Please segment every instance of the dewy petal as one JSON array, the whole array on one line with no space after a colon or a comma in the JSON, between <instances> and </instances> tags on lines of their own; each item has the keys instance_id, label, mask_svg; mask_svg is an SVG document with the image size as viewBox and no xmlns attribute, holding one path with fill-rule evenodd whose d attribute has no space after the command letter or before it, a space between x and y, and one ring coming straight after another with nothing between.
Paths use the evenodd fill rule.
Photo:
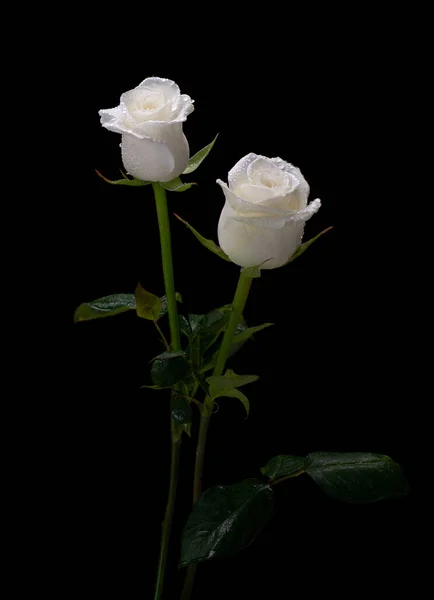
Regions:
<instances>
[{"instance_id":1,"label":"dewy petal","mask_svg":"<svg viewBox=\"0 0 434 600\"><path fill-rule=\"evenodd\" d=\"M252 162L258 158L258 154L250 153L239 160L229 172L228 175L228 183L230 189L235 190L239 186L244 183L248 182L247 170L249 166Z\"/></svg>"},{"instance_id":2,"label":"dewy petal","mask_svg":"<svg viewBox=\"0 0 434 600\"><path fill-rule=\"evenodd\" d=\"M122 151L122 159L126 170L135 177L147 181L170 181L181 174L187 166L189 158L189 148L187 140L183 133L181 124L175 124L170 128L164 128L161 133L164 138L158 141L149 138L141 139L131 135L123 135L121 147Z\"/></svg>"},{"instance_id":3,"label":"dewy petal","mask_svg":"<svg viewBox=\"0 0 434 600\"><path fill-rule=\"evenodd\" d=\"M217 183L221 186L225 195L227 201L234 211L241 216L259 216L263 215L264 217L269 216L278 216L282 217L287 216L288 211L248 201L240 197L233 191L221 180L217 178Z\"/></svg>"},{"instance_id":4,"label":"dewy petal","mask_svg":"<svg viewBox=\"0 0 434 600\"><path fill-rule=\"evenodd\" d=\"M180 90L178 85L173 81L169 79L156 77L148 77L139 84L138 88L145 87L149 89L158 93L162 94L166 101L171 100L173 101L180 96Z\"/></svg>"},{"instance_id":5,"label":"dewy petal","mask_svg":"<svg viewBox=\"0 0 434 600\"><path fill-rule=\"evenodd\" d=\"M237 221L249 225L253 225L257 227L261 227L265 228L280 229L286 225L287 221L284 217L268 218L260 218L240 216L234 216L233 218Z\"/></svg>"},{"instance_id":6,"label":"dewy petal","mask_svg":"<svg viewBox=\"0 0 434 600\"><path fill-rule=\"evenodd\" d=\"M285 172L295 177L298 181L298 192L301 203L306 206L310 190L309 186L307 182L299 169L290 163L285 161L279 157L274 158L270 159L273 163L276 166Z\"/></svg>"},{"instance_id":7,"label":"dewy petal","mask_svg":"<svg viewBox=\"0 0 434 600\"><path fill-rule=\"evenodd\" d=\"M194 111L194 102L189 95L183 94L178 98L177 98L172 107L173 111L172 119L176 119L178 121L185 121L188 115Z\"/></svg>"},{"instance_id":8,"label":"dewy petal","mask_svg":"<svg viewBox=\"0 0 434 600\"><path fill-rule=\"evenodd\" d=\"M261 269L271 269L276 268L286 263L288 259L294 252L301 242L304 227L303 223L285 223L279 227L263 227L262 223L258 226L253 220L243 221L239 219L226 201L221 214L218 226L218 234L219 244L233 262L244 267L262 264Z\"/></svg>"},{"instance_id":9,"label":"dewy petal","mask_svg":"<svg viewBox=\"0 0 434 600\"><path fill-rule=\"evenodd\" d=\"M146 101L151 102L153 106L152 110L157 110L169 102L169 101L165 99L164 95L158 92L142 87L143 88L137 87L122 94L120 100L120 104L125 106L127 110L130 114L138 110L143 109L143 105Z\"/></svg>"},{"instance_id":10,"label":"dewy petal","mask_svg":"<svg viewBox=\"0 0 434 600\"><path fill-rule=\"evenodd\" d=\"M114 132L123 134L124 133L129 133L133 130L124 123L125 118L120 106L112 109L103 109L99 110L99 114L101 118L101 125L107 129Z\"/></svg>"},{"instance_id":11,"label":"dewy petal","mask_svg":"<svg viewBox=\"0 0 434 600\"><path fill-rule=\"evenodd\" d=\"M286 220L289 222L305 222L311 218L318 211L321 206L321 199L316 199L310 203L304 208L298 211L296 211L292 214L287 216Z\"/></svg>"}]
</instances>

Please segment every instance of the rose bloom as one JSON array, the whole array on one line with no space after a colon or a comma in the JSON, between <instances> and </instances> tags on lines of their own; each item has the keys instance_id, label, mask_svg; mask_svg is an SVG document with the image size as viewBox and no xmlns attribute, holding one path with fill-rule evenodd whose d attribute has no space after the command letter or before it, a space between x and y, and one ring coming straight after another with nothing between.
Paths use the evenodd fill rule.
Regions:
<instances>
[{"instance_id":1,"label":"rose bloom","mask_svg":"<svg viewBox=\"0 0 434 600\"><path fill-rule=\"evenodd\" d=\"M180 175L188 165L189 157L189 146L181 125L195 108L189 95L181 94L178 85L169 79L151 77L146 79L136 88L122 94L119 107L111 109L104 109L99 111L102 126L111 131L122 134L121 150L123 164L128 173L140 180L158 182L167 182Z\"/></svg>"},{"instance_id":2,"label":"rose bloom","mask_svg":"<svg viewBox=\"0 0 434 600\"><path fill-rule=\"evenodd\" d=\"M301 243L305 222L320 209L321 203L319 198L308 204L309 186L298 168L280 158L269 158L251 153L239 161L228 173L228 185L218 178L217 183L222 187L226 200L218 225L218 238L221 247L233 262L243 267L262 265L260 269L273 269L285 264Z\"/></svg>"}]
</instances>

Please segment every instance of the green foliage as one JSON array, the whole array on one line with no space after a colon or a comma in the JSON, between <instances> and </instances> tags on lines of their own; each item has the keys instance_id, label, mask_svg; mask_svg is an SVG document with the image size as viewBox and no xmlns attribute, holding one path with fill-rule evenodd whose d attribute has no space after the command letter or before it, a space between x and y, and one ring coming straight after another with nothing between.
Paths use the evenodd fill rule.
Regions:
<instances>
[{"instance_id":1,"label":"green foliage","mask_svg":"<svg viewBox=\"0 0 434 600\"><path fill-rule=\"evenodd\" d=\"M289 455L280 455L271 459L260 471L271 480L283 477L289 478L294 477L304 472L307 461L306 457L301 457Z\"/></svg>"},{"instance_id":2,"label":"green foliage","mask_svg":"<svg viewBox=\"0 0 434 600\"><path fill-rule=\"evenodd\" d=\"M308 462L306 468L306 472L319 486L326 494L336 499L352 503L369 503L389 498L403 496L408 492L408 484L400 466L389 457L385 455L359 452L348 453L314 452L308 455Z\"/></svg>"},{"instance_id":3,"label":"green foliage","mask_svg":"<svg viewBox=\"0 0 434 600\"><path fill-rule=\"evenodd\" d=\"M156 357L152 363L151 376L154 384L160 387L172 387L180 381L188 379L191 375L191 368L185 357L185 353L181 351L176 352L164 352Z\"/></svg>"},{"instance_id":4,"label":"green foliage","mask_svg":"<svg viewBox=\"0 0 434 600\"><path fill-rule=\"evenodd\" d=\"M94 300L88 303L82 303L76 310L74 314L74 322L86 321L116 315L136 308L136 301L133 294L114 294Z\"/></svg>"},{"instance_id":5,"label":"green foliage","mask_svg":"<svg viewBox=\"0 0 434 600\"><path fill-rule=\"evenodd\" d=\"M331 230L334 227L330 226L322 231L314 237L306 242L300 245L294 253L285 264L288 264L293 261L304 253L309 247L312 244L317 240L324 234Z\"/></svg>"},{"instance_id":6,"label":"green foliage","mask_svg":"<svg viewBox=\"0 0 434 600\"><path fill-rule=\"evenodd\" d=\"M140 283L136 286L135 294L137 315L142 318L149 320L156 321L160 316L162 305L162 300L157 296L145 290Z\"/></svg>"},{"instance_id":7,"label":"green foliage","mask_svg":"<svg viewBox=\"0 0 434 600\"><path fill-rule=\"evenodd\" d=\"M234 554L249 545L263 528L271 516L273 508L273 492L269 485L255 479L248 479L233 485L212 487L204 492L194 507L188 519L183 534L182 541L180 565L185 566L189 564Z\"/></svg>"},{"instance_id":8,"label":"green foliage","mask_svg":"<svg viewBox=\"0 0 434 600\"><path fill-rule=\"evenodd\" d=\"M232 262L229 258L219 246L213 241L205 238L191 226L188 222L184 220L178 215L174 213L176 218L182 222L195 236L200 242L203 245L209 250L221 258L227 261Z\"/></svg>"},{"instance_id":9,"label":"green foliage","mask_svg":"<svg viewBox=\"0 0 434 600\"><path fill-rule=\"evenodd\" d=\"M208 155L212 149L216 141L219 134L218 133L213 141L198 152L192 157L190 159L188 165L182 174L188 174L196 170Z\"/></svg>"},{"instance_id":10,"label":"green foliage","mask_svg":"<svg viewBox=\"0 0 434 600\"><path fill-rule=\"evenodd\" d=\"M97 175L107 183L113 185L117 185L137 187L141 187L150 184L151 182L144 181L134 178L129 178L121 171L123 178L119 180L110 180L104 176L97 170L95 169Z\"/></svg>"},{"instance_id":11,"label":"green foliage","mask_svg":"<svg viewBox=\"0 0 434 600\"><path fill-rule=\"evenodd\" d=\"M183 192L187 190L193 186L194 185L198 185L194 183L183 183L181 179L178 177L169 182L160 182L160 185L166 190L173 192Z\"/></svg>"}]
</instances>

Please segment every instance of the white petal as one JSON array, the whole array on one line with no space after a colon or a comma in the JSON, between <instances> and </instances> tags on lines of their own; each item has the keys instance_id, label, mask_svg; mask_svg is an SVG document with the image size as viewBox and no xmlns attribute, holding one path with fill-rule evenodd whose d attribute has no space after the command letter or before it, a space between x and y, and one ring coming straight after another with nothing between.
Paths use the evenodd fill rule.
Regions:
<instances>
[{"instance_id":1,"label":"white petal","mask_svg":"<svg viewBox=\"0 0 434 600\"><path fill-rule=\"evenodd\" d=\"M263 264L262 269L272 269L284 265L302 241L303 223L287 223L278 228L258 226L252 222L247 223L239 220L227 201L220 217L218 228L218 237L220 245L233 262L241 266L251 266Z\"/></svg>"},{"instance_id":2,"label":"white petal","mask_svg":"<svg viewBox=\"0 0 434 600\"><path fill-rule=\"evenodd\" d=\"M258 154L250 153L238 161L233 168L229 171L228 176L228 180L229 188L234 190L240 185L244 183L248 182L247 170L249 166L252 162L258 158Z\"/></svg>"},{"instance_id":3,"label":"white petal","mask_svg":"<svg viewBox=\"0 0 434 600\"><path fill-rule=\"evenodd\" d=\"M310 203L304 208L292 214L287 216L287 221L298 222L305 222L311 218L318 211L321 206L321 199L316 199Z\"/></svg>"},{"instance_id":4,"label":"white petal","mask_svg":"<svg viewBox=\"0 0 434 600\"><path fill-rule=\"evenodd\" d=\"M306 206L310 190L309 186L307 182L301 172L300 169L289 163L283 160L279 156L274 158L270 159L274 164L286 173L296 178L298 182L298 190L300 201L302 207Z\"/></svg>"},{"instance_id":5,"label":"white petal","mask_svg":"<svg viewBox=\"0 0 434 600\"><path fill-rule=\"evenodd\" d=\"M101 118L101 125L107 129L114 132L119 133L126 133L131 130L124 124L124 116L119 106L112 109L103 109L99 110L99 114Z\"/></svg>"},{"instance_id":6,"label":"white petal","mask_svg":"<svg viewBox=\"0 0 434 600\"><path fill-rule=\"evenodd\" d=\"M122 151L122 159L126 170L133 176L139 179L147 181L159 181L164 182L169 181L180 175L187 166L189 158L189 148L187 140L182 132L182 128L178 126L177 130L171 132L164 141L154 141L150 139L139 139L130 135L123 135L121 147Z\"/></svg>"},{"instance_id":7,"label":"white petal","mask_svg":"<svg viewBox=\"0 0 434 600\"><path fill-rule=\"evenodd\" d=\"M173 104L173 112L172 119L179 121L185 121L188 115L194 111L194 101L186 94L182 94Z\"/></svg>"},{"instance_id":8,"label":"white petal","mask_svg":"<svg viewBox=\"0 0 434 600\"><path fill-rule=\"evenodd\" d=\"M227 201L235 212L241 215L254 216L252 215L267 216L285 216L288 214L288 210L282 210L278 208L256 203L243 199L236 194L222 181L218 178L217 182L222 188Z\"/></svg>"},{"instance_id":9,"label":"white petal","mask_svg":"<svg viewBox=\"0 0 434 600\"><path fill-rule=\"evenodd\" d=\"M166 100L175 100L180 94L180 90L178 85L173 81L169 79L162 78L156 77L149 77L144 80L139 84L138 88L145 87L153 91L155 91L163 95Z\"/></svg>"}]
</instances>

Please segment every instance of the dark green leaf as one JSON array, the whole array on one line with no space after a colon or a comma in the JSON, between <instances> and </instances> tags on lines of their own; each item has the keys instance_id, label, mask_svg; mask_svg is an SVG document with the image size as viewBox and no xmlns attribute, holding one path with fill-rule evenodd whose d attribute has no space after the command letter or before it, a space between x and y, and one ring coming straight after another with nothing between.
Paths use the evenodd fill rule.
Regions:
<instances>
[{"instance_id":1,"label":"dark green leaf","mask_svg":"<svg viewBox=\"0 0 434 600\"><path fill-rule=\"evenodd\" d=\"M204 319L205 315L198 314L194 314L190 313L188 316L188 320L190 325L191 332L195 331L199 323Z\"/></svg>"},{"instance_id":2,"label":"dark green leaf","mask_svg":"<svg viewBox=\"0 0 434 600\"><path fill-rule=\"evenodd\" d=\"M255 479L249 479L230 486L219 486L208 489L202 495L194 507L188 519L183 533L180 564L182 566L210 559L234 554L250 544L267 523L272 514L273 504L273 491L267 484Z\"/></svg>"},{"instance_id":3,"label":"dark green leaf","mask_svg":"<svg viewBox=\"0 0 434 600\"><path fill-rule=\"evenodd\" d=\"M172 418L173 418L175 422L182 424L192 423L192 410L188 399L183 396L178 395L175 391L172 398L171 403Z\"/></svg>"},{"instance_id":4,"label":"dark green leaf","mask_svg":"<svg viewBox=\"0 0 434 600\"><path fill-rule=\"evenodd\" d=\"M301 457L289 455L280 455L272 458L261 470L263 474L272 480L282 477L294 477L304 472L307 461L306 457Z\"/></svg>"},{"instance_id":5,"label":"dark green leaf","mask_svg":"<svg viewBox=\"0 0 434 600\"><path fill-rule=\"evenodd\" d=\"M180 350L175 352L169 351L165 351L156 356L153 360L158 360L156 359L164 360L168 360L173 359L179 357L185 357L185 355L184 351Z\"/></svg>"},{"instance_id":6,"label":"dark green leaf","mask_svg":"<svg viewBox=\"0 0 434 600\"><path fill-rule=\"evenodd\" d=\"M226 322L225 313L220 309L216 309L200 317L200 315L189 315L189 320L192 331L191 341L199 337L200 339L200 357L211 346L225 327Z\"/></svg>"},{"instance_id":7,"label":"dark green leaf","mask_svg":"<svg viewBox=\"0 0 434 600\"><path fill-rule=\"evenodd\" d=\"M74 316L74 322L84 321L111 316L136 308L136 301L133 294L114 294L86 303L81 304L76 310Z\"/></svg>"},{"instance_id":8,"label":"dark green leaf","mask_svg":"<svg viewBox=\"0 0 434 600\"><path fill-rule=\"evenodd\" d=\"M248 399L240 390L236 389L224 389L212 396L212 400L221 397L231 397L239 399L243 405L245 409L248 417L250 410L250 404Z\"/></svg>"},{"instance_id":9,"label":"dark green leaf","mask_svg":"<svg viewBox=\"0 0 434 600\"><path fill-rule=\"evenodd\" d=\"M201 243L203 245L209 250L221 258L227 261L232 262L229 258L217 244L213 241L205 238L194 229L188 222L184 220L178 215L174 213L176 218L189 228L190 230Z\"/></svg>"},{"instance_id":10,"label":"dark green leaf","mask_svg":"<svg viewBox=\"0 0 434 600\"><path fill-rule=\"evenodd\" d=\"M306 469L307 474L314 480L325 493L336 499L353 503L362 503L373 502L383 499L401 496L407 493L408 485L404 475L399 465L387 456L377 454L356 452L350 453L315 452L308 455L308 461Z\"/></svg>"},{"instance_id":11,"label":"dark green leaf","mask_svg":"<svg viewBox=\"0 0 434 600\"><path fill-rule=\"evenodd\" d=\"M191 328L189 323L186 317L182 315L178 315L178 321L181 334L182 333L188 337L189 339L191 335Z\"/></svg>"},{"instance_id":12,"label":"dark green leaf","mask_svg":"<svg viewBox=\"0 0 434 600\"><path fill-rule=\"evenodd\" d=\"M140 283L136 286L135 294L137 315L142 318L149 320L155 321L159 318L162 307L162 300L157 296L145 290Z\"/></svg>"},{"instance_id":13,"label":"dark green leaf","mask_svg":"<svg viewBox=\"0 0 434 600\"><path fill-rule=\"evenodd\" d=\"M182 192L187 190L193 186L194 185L198 185L194 183L183 183L179 177L178 177L169 182L160 182L160 185L165 189L169 191L176 192Z\"/></svg>"},{"instance_id":14,"label":"dark green leaf","mask_svg":"<svg viewBox=\"0 0 434 600\"><path fill-rule=\"evenodd\" d=\"M200 373L204 373L209 370L210 370L215 366L221 341L220 339L217 339L204 354L203 361L203 365L200 370ZM235 332L235 336L228 357L232 356L241 349L241 348L248 339L241 339L239 342L239 334L247 329L247 324L242 316L240 322L238 325ZM225 327L226 329L230 314L230 308L226 306L219 309L224 311L226 315L226 322Z\"/></svg>"},{"instance_id":15,"label":"dark green leaf","mask_svg":"<svg viewBox=\"0 0 434 600\"><path fill-rule=\"evenodd\" d=\"M218 133L213 141L198 152L192 157L190 159L187 168L183 172L183 174L188 174L196 170L207 156L213 147L216 141L219 134Z\"/></svg>"},{"instance_id":16,"label":"dark green leaf","mask_svg":"<svg viewBox=\"0 0 434 600\"><path fill-rule=\"evenodd\" d=\"M161 297L161 301L162 303L160 313L158 317L158 319L162 318L164 316L168 313L168 304L166 295L165 295ZM176 292L175 297L178 302L182 303L182 297L180 293Z\"/></svg>"},{"instance_id":17,"label":"dark green leaf","mask_svg":"<svg viewBox=\"0 0 434 600\"><path fill-rule=\"evenodd\" d=\"M307 250L309 246L324 234L331 230L334 227L330 226L322 231L317 235L311 239L304 243L300 245L294 253L285 264L288 264L297 258Z\"/></svg>"},{"instance_id":18,"label":"dark green leaf","mask_svg":"<svg viewBox=\"0 0 434 600\"><path fill-rule=\"evenodd\" d=\"M171 387L178 382L187 378L191 375L191 371L189 363L186 360L183 352L177 352L173 353L169 352L164 352L154 359L151 370L151 376L154 383L160 387Z\"/></svg>"},{"instance_id":19,"label":"dark green leaf","mask_svg":"<svg viewBox=\"0 0 434 600\"><path fill-rule=\"evenodd\" d=\"M150 184L151 182L144 181L133 178L132 179L126 178L126 175L123 179L117 180L110 180L104 176L97 170L95 169L97 175L107 183L114 185L132 186L137 187L144 186Z\"/></svg>"}]
</instances>

